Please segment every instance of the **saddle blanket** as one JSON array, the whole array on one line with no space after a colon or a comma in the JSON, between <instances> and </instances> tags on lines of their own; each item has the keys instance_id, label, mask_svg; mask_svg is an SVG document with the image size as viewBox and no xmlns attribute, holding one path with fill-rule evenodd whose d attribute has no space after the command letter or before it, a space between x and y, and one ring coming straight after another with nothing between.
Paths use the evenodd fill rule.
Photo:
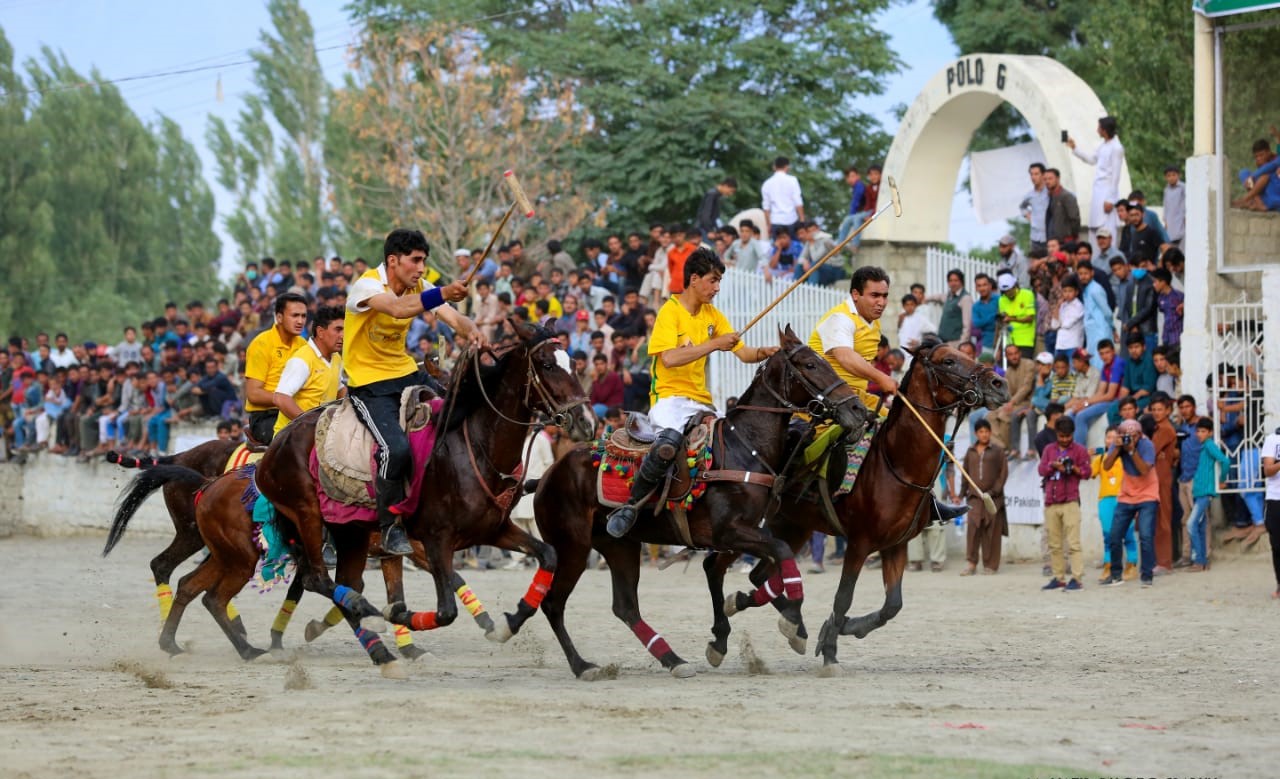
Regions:
<instances>
[{"instance_id":1,"label":"saddle blanket","mask_svg":"<svg viewBox=\"0 0 1280 779\"><path fill-rule=\"evenodd\" d=\"M235 478L243 480L245 484L240 499L243 509L253 518L253 541L259 552L259 558L250 584L261 593L270 592L277 584L290 582L296 568L288 551L288 545L276 521L276 514L273 506L267 498L261 494L256 486L256 460L235 470Z\"/></svg>"},{"instance_id":2,"label":"saddle blanket","mask_svg":"<svg viewBox=\"0 0 1280 779\"><path fill-rule=\"evenodd\" d=\"M839 488L833 492L833 498L850 492L871 445L872 439L879 425L869 425L858 441L844 446L844 472ZM844 432L843 428L834 424L827 427L806 448L802 459L806 466L815 467L819 479L827 479L829 474L828 466L837 459L829 450Z\"/></svg>"},{"instance_id":3,"label":"saddle blanket","mask_svg":"<svg viewBox=\"0 0 1280 779\"><path fill-rule=\"evenodd\" d=\"M236 447L228 458L223 473L229 473L242 467L257 462L262 459L266 449L256 451L252 450L247 443L241 443Z\"/></svg>"},{"instance_id":4,"label":"saddle blanket","mask_svg":"<svg viewBox=\"0 0 1280 779\"><path fill-rule=\"evenodd\" d=\"M601 505L615 509L629 502L636 473L650 445L638 440L625 429L605 433L592 450L593 463L598 469L597 498ZM675 468L687 467L689 490L685 495L668 494L667 508L688 507L705 492L707 483L696 478L699 473L712 468L711 430L709 424L696 426L687 437L684 459L677 458ZM662 484L647 503L654 504L665 491ZM675 474L668 480L674 484L681 482L680 474Z\"/></svg>"},{"instance_id":5,"label":"saddle blanket","mask_svg":"<svg viewBox=\"0 0 1280 779\"><path fill-rule=\"evenodd\" d=\"M331 495L329 480L324 478L317 453L317 447L313 447L308 460L308 468L316 487L317 496L325 521L337 524L356 522L377 522L374 483L371 479L363 483L364 499L358 503L345 502L346 495ZM443 405L443 399L435 398L430 401L432 420L422 427L407 434L412 454L413 465L404 500L392 508L393 512L403 515L412 514L416 509L423 491L425 468L434 448L437 432L434 420ZM371 448L368 455L371 474L376 472L376 458Z\"/></svg>"}]
</instances>

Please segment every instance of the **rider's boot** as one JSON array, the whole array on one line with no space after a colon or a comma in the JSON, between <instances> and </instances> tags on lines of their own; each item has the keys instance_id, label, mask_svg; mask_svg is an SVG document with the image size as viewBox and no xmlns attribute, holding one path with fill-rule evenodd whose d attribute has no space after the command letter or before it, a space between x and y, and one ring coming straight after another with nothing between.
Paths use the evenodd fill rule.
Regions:
<instances>
[{"instance_id":1,"label":"rider's boot","mask_svg":"<svg viewBox=\"0 0 1280 779\"><path fill-rule=\"evenodd\" d=\"M397 515L391 511L391 507L399 503L404 499L403 486L397 483L378 479L376 486L377 513L381 537L380 541L384 554L404 556L412 554L412 548L409 543L408 537Z\"/></svg>"},{"instance_id":2,"label":"rider's boot","mask_svg":"<svg viewBox=\"0 0 1280 779\"><path fill-rule=\"evenodd\" d=\"M677 430L665 429L658 433L656 440L643 459L631 488L631 497L628 503L614 510L609 516L606 530L612 537L621 538L632 529L637 520L641 502L656 488L660 485L668 470L679 452L683 438Z\"/></svg>"},{"instance_id":3,"label":"rider's boot","mask_svg":"<svg viewBox=\"0 0 1280 779\"><path fill-rule=\"evenodd\" d=\"M965 504L950 504L939 500L935 497L933 500L934 521L946 523L963 515L969 511L969 507Z\"/></svg>"}]
</instances>

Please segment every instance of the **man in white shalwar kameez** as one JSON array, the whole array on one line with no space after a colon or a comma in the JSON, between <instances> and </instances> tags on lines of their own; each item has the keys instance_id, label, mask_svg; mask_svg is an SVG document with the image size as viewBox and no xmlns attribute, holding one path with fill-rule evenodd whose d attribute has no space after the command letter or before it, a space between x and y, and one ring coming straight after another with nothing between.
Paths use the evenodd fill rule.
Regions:
<instances>
[{"instance_id":1,"label":"man in white shalwar kameez","mask_svg":"<svg viewBox=\"0 0 1280 779\"><path fill-rule=\"evenodd\" d=\"M1075 139L1069 137L1067 143L1077 158L1096 167L1092 191L1088 222L1090 242L1097 248L1096 234L1099 229L1108 228L1112 235L1118 235L1120 227L1118 216L1114 206L1121 199L1120 190L1121 175L1124 168L1124 148L1117 136L1117 122L1112 116L1106 116L1099 119L1097 131L1103 142L1094 153L1086 152L1077 147Z\"/></svg>"}]
</instances>

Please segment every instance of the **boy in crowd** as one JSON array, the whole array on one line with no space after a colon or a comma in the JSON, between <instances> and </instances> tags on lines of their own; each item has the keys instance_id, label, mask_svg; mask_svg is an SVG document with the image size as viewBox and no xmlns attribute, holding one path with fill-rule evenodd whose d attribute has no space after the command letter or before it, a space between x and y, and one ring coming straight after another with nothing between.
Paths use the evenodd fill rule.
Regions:
<instances>
[{"instance_id":1,"label":"boy in crowd","mask_svg":"<svg viewBox=\"0 0 1280 779\"><path fill-rule=\"evenodd\" d=\"M1075 423L1069 418L1060 415L1055 424L1056 440L1049 444L1042 453L1038 472L1044 478L1045 520L1053 576L1042 589L1076 591L1083 589L1083 557L1080 536L1080 507L1079 486L1080 480L1090 478L1092 470L1088 455L1083 446L1074 441Z\"/></svg>"},{"instance_id":2,"label":"boy in crowd","mask_svg":"<svg viewBox=\"0 0 1280 779\"><path fill-rule=\"evenodd\" d=\"M1195 425L1195 437L1201 446L1192 487L1194 505L1187 523L1187 533L1191 550L1192 563L1188 570L1198 572L1208 569L1207 533L1209 508L1221 485L1226 480L1231 462L1212 439L1213 422L1206 418L1200 418Z\"/></svg>"}]
</instances>

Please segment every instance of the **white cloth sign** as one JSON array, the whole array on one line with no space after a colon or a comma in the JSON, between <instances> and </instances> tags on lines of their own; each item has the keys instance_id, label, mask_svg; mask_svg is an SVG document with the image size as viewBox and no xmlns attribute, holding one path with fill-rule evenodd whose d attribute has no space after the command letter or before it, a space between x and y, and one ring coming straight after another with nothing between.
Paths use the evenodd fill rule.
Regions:
<instances>
[{"instance_id":1,"label":"white cloth sign","mask_svg":"<svg viewBox=\"0 0 1280 779\"><path fill-rule=\"evenodd\" d=\"M970 186L974 210L979 222L985 224L1000 222L1021 216L1018 206L1032 189L1028 171L1030 165L1035 162L1044 162L1044 155L1039 142L1033 142L987 151L970 153Z\"/></svg>"}]
</instances>

